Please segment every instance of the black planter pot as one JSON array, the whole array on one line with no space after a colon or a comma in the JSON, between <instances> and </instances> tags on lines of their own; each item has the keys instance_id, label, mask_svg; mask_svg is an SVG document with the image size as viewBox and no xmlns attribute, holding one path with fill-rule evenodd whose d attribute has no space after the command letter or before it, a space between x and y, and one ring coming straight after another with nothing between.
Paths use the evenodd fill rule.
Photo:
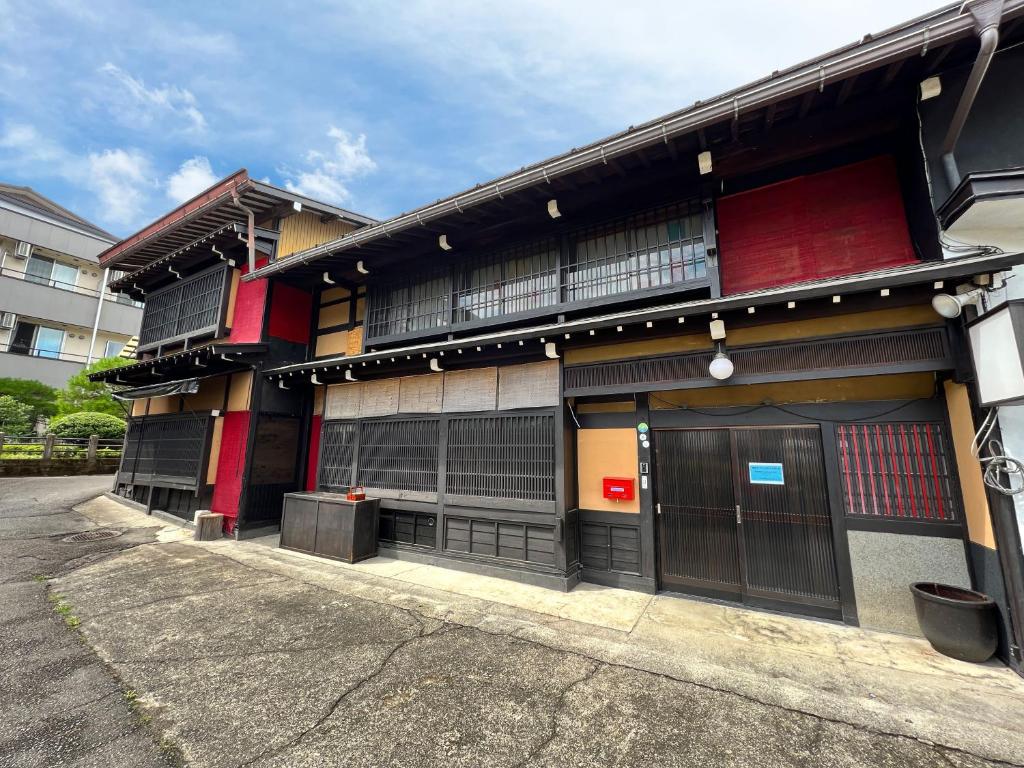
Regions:
<instances>
[{"instance_id":1,"label":"black planter pot","mask_svg":"<svg viewBox=\"0 0 1024 768\"><path fill-rule=\"evenodd\" d=\"M936 651L956 659L971 662L984 662L992 656L998 645L996 605L988 596L971 590L930 582L920 582L911 585L917 617L922 633Z\"/></svg>"}]
</instances>

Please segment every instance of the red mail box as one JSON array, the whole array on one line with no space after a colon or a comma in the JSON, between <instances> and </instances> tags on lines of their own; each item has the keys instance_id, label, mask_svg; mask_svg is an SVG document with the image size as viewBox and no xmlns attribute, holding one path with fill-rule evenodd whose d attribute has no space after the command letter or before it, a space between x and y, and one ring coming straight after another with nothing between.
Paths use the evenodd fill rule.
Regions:
<instances>
[{"instance_id":1,"label":"red mail box","mask_svg":"<svg viewBox=\"0 0 1024 768\"><path fill-rule=\"evenodd\" d=\"M634 497L634 478L605 477L603 480L603 497L607 499L616 500L632 500Z\"/></svg>"}]
</instances>

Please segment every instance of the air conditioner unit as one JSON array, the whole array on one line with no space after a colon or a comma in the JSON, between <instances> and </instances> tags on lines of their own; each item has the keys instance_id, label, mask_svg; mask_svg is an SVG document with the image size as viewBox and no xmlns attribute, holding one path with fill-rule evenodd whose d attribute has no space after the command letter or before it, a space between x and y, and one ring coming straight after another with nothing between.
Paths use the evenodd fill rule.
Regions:
<instances>
[{"instance_id":1,"label":"air conditioner unit","mask_svg":"<svg viewBox=\"0 0 1024 768\"><path fill-rule=\"evenodd\" d=\"M32 246L29 242L19 241L16 248L15 254L15 258L21 260L26 260L31 254Z\"/></svg>"},{"instance_id":2,"label":"air conditioner unit","mask_svg":"<svg viewBox=\"0 0 1024 768\"><path fill-rule=\"evenodd\" d=\"M10 312L0 312L0 329L13 329L17 321L17 314Z\"/></svg>"}]
</instances>

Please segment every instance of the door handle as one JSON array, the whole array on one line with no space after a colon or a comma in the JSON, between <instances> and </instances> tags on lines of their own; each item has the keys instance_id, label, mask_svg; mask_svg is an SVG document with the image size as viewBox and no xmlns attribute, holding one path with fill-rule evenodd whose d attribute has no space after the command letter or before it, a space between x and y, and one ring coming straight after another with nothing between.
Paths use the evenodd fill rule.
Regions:
<instances>
[{"instance_id":1,"label":"door handle","mask_svg":"<svg viewBox=\"0 0 1024 768\"><path fill-rule=\"evenodd\" d=\"M738 503L736 506L736 520L737 524L742 524L741 508Z\"/></svg>"},{"instance_id":2,"label":"door handle","mask_svg":"<svg viewBox=\"0 0 1024 768\"><path fill-rule=\"evenodd\" d=\"M656 512L659 516L662 514L660 501L659 503L656 503Z\"/></svg>"}]
</instances>

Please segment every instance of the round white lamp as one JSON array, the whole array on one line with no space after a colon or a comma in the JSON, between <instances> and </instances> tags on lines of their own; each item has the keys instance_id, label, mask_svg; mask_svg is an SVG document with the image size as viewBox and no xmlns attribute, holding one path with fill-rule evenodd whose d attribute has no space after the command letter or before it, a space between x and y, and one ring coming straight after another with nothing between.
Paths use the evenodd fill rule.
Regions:
<instances>
[{"instance_id":1,"label":"round white lamp","mask_svg":"<svg viewBox=\"0 0 1024 768\"><path fill-rule=\"evenodd\" d=\"M711 376L717 380L723 381L731 377L734 371L734 365L726 353L722 351L718 351L715 355L709 366L709 372Z\"/></svg>"}]
</instances>

